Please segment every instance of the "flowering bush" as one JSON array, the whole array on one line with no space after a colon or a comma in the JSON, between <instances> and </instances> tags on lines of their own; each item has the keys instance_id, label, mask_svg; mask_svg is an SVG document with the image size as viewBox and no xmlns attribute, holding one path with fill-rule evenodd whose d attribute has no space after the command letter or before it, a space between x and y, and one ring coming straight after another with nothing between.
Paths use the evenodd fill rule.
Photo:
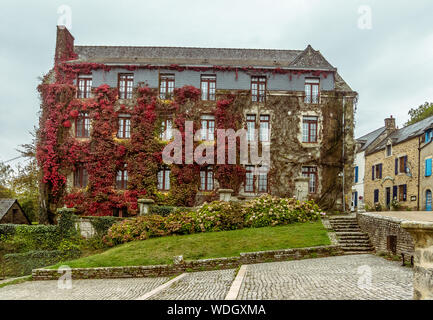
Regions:
<instances>
[{"instance_id":1,"label":"flowering bush","mask_svg":"<svg viewBox=\"0 0 433 320\"><path fill-rule=\"evenodd\" d=\"M205 203L193 211L175 211L166 217L158 215L149 215L123 221L112 226L104 238L104 242L110 246L135 240L144 240L149 238L177 234L191 234L197 232L208 232L240 229L246 227L253 227L253 228L288 224L298 222L317 221L320 216L325 214L320 209L313 201L302 202L293 198L280 198L264 195L264 196L244 203L215 201L211 203Z\"/></svg>"}]
</instances>

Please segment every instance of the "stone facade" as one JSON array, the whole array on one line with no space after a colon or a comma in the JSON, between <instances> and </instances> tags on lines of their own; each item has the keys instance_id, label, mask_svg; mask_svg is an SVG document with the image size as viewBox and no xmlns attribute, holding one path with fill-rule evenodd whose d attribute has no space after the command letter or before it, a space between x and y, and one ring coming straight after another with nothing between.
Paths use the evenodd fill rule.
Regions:
<instances>
[{"instance_id":1,"label":"stone facade","mask_svg":"<svg viewBox=\"0 0 433 320\"><path fill-rule=\"evenodd\" d=\"M401 225L406 231L411 233L415 243L415 253L414 284L414 294L413 298L416 300L433 300L433 223L427 222L405 222Z\"/></svg>"},{"instance_id":2,"label":"stone facade","mask_svg":"<svg viewBox=\"0 0 433 320\"><path fill-rule=\"evenodd\" d=\"M404 254L407 262L414 254L414 242L412 237L409 232L408 232L401 227L401 224L404 220L393 217L382 216L374 213L357 213L357 217L358 223L362 231L368 233L371 242L375 248L376 252L382 252L393 253L399 255ZM389 247L389 236L396 236L396 241L395 252L392 252Z\"/></svg>"},{"instance_id":3,"label":"stone facade","mask_svg":"<svg viewBox=\"0 0 433 320\"><path fill-rule=\"evenodd\" d=\"M370 154L366 153L365 168L364 189L365 203L370 209L374 207L375 203L374 198L374 190L379 190L378 202L383 208L387 208L387 189L390 194L390 203L393 198L393 186L407 185L406 199L399 202L402 207L417 210L418 188L418 148L419 138L416 137L394 145L389 142L392 146L392 151L390 157L386 153L386 148ZM409 172L399 172L395 175L395 159L399 158L407 156L407 167ZM372 181L372 166L382 165L382 177L379 179L376 174ZM401 190L397 187L398 192L396 200L400 199ZM399 170L400 164L397 165Z\"/></svg>"},{"instance_id":4,"label":"stone facade","mask_svg":"<svg viewBox=\"0 0 433 320\"><path fill-rule=\"evenodd\" d=\"M155 277L170 276L189 271L199 271L236 268L241 265L275 261L281 261L331 256L342 255L343 253L340 247L335 245L323 246L307 248L301 248L271 251L241 253L239 257L220 258L190 261L185 261L181 263L169 265L137 266L89 268L75 268L71 270L73 279L121 278L142 277ZM51 280L58 279L61 275L57 269L35 269L32 273L33 280Z\"/></svg>"}]
</instances>

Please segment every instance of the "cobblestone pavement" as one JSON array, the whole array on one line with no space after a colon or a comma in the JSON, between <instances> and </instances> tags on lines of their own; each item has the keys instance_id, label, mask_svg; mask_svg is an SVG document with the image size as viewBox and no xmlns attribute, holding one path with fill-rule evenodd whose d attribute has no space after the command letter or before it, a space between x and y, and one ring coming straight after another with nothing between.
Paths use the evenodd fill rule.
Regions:
<instances>
[{"instance_id":1,"label":"cobblestone pavement","mask_svg":"<svg viewBox=\"0 0 433 320\"><path fill-rule=\"evenodd\" d=\"M412 288L413 274L412 269L400 266L399 262L391 262L379 257L371 255L351 255L344 256L262 264L249 265L237 299L296 299L319 300L325 299L334 300L357 299L355 300L378 299L393 300L412 299ZM369 274L371 274L371 286L368 281Z\"/></svg>"},{"instance_id":2,"label":"cobblestone pavement","mask_svg":"<svg viewBox=\"0 0 433 320\"><path fill-rule=\"evenodd\" d=\"M107 279L75 280L72 281L72 289L58 289L57 281L29 281L15 285L10 285L0 289L0 300L25 300L29 299L42 300L114 300L123 299L121 300L135 299L152 290L169 280L168 278L131 278L127 279Z\"/></svg>"},{"instance_id":3,"label":"cobblestone pavement","mask_svg":"<svg viewBox=\"0 0 433 320\"><path fill-rule=\"evenodd\" d=\"M239 292L238 299L373 299L411 299L413 274L412 269L400 266L399 262L391 262L373 255L350 255L344 256L249 265ZM168 278L132 278L124 279L72 280L73 288L69 290L57 288L57 281L30 281L0 288L0 299L37 299L48 300L71 299L135 299L156 288L169 280ZM179 300L224 299L235 277L235 269L228 270L209 271L190 273L164 290L151 297L151 299L174 299ZM368 281L371 273L371 287Z\"/></svg>"},{"instance_id":4,"label":"cobblestone pavement","mask_svg":"<svg viewBox=\"0 0 433 320\"><path fill-rule=\"evenodd\" d=\"M208 271L190 273L167 289L150 298L154 300L223 300L227 294L232 283L235 277L235 269L228 269L230 270Z\"/></svg>"}]
</instances>

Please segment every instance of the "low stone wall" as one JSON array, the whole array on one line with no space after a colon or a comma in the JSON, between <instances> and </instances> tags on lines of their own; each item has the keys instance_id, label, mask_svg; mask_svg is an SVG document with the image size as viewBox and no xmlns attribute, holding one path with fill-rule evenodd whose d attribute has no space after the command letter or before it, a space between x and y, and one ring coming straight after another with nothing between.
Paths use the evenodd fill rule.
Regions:
<instances>
[{"instance_id":1,"label":"low stone wall","mask_svg":"<svg viewBox=\"0 0 433 320\"><path fill-rule=\"evenodd\" d=\"M178 264L168 265L138 266L112 267L88 268L75 268L71 269L71 273L72 279L92 279L115 278L150 277L170 276L185 272L236 268L241 265L265 262L282 261L330 256L343 255L341 247L334 245L330 246L325 246L269 251L241 253L239 257L220 258L200 260L186 261ZM56 269L35 269L32 273L33 280L57 280L62 274Z\"/></svg>"},{"instance_id":2,"label":"low stone wall","mask_svg":"<svg viewBox=\"0 0 433 320\"><path fill-rule=\"evenodd\" d=\"M364 212L362 213L358 212L357 217L358 223L362 231L368 234L371 242L377 252L383 252L392 253L388 249L388 236L396 236L397 240L396 245L396 254L401 255L402 253L405 255L405 259L410 259L410 257L414 255L414 242L412 237L409 232L408 232L401 227L401 222L405 220L393 217L389 217L369 212Z\"/></svg>"}]
</instances>

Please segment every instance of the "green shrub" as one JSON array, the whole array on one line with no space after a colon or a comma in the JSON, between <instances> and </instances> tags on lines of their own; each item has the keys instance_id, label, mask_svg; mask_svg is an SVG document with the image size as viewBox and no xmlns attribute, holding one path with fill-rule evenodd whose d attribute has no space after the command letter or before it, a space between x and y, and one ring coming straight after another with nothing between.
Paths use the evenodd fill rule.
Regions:
<instances>
[{"instance_id":1,"label":"green shrub","mask_svg":"<svg viewBox=\"0 0 433 320\"><path fill-rule=\"evenodd\" d=\"M76 222L75 209L71 208L58 208L57 212L59 216L58 220L58 224L59 232L62 238L67 238L75 236L78 234L75 226Z\"/></svg>"},{"instance_id":2,"label":"green shrub","mask_svg":"<svg viewBox=\"0 0 433 320\"><path fill-rule=\"evenodd\" d=\"M40 250L38 251L32 251L21 253L8 254L4 256L3 267L2 271L4 276L21 276L31 274L33 269L39 268L55 264L59 262L77 258L78 258L81 252L74 250L67 251L67 252L59 250Z\"/></svg>"},{"instance_id":3,"label":"green shrub","mask_svg":"<svg viewBox=\"0 0 433 320\"><path fill-rule=\"evenodd\" d=\"M175 234L191 234L197 232L219 231L240 229L246 227L262 227L289 224L289 223L315 221L324 214L313 201L302 202L293 198L278 198L265 195L261 197L244 203L215 201L211 203L205 203L194 211L179 212L175 211L166 217L154 214L127 220L112 225L103 239L106 244L110 246L135 240L144 240L149 238Z\"/></svg>"},{"instance_id":4,"label":"green shrub","mask_svg":"<svg viewBox=\"0 0 433 320\"><path fill-rule=\"evenodd\" d=\"M98 237L103 237L107 232L110 227L119 220L119 218L110 216L102 216L100 217L90 217L90 221L94 229L96 234L95 236Z\"/></svg>"},{"instance_id":5,"label":"green shrub","mask_svg":"<svg viewBox=\"0 0 433 320\"><path fill-rule=\"evenodd\" d=\"M62 238L61 235L60 230L57 226L53 225L20 225L16 227L16 231L14 236L11 240L21 249L17 250L20 252L36 250L53 250L57 248Z\"/></svg>"},{"instance_id":6,"label":"green shrub","mask_svg":"<svg viewBox=\"0 0 433 320\"><path fill-rule=\"evenodd\" d=\"M14 235L15 234L15 230L18 225L14 224L0 224L0 236L5 236L5 237Z\"/></svg>"},{"instance_id":7,"label":"green shrub","mask_svg":"<svg viewBox=\"0 0 433 320\"><path fill-rule=\"evenodd\" d=\"M153 214L165 217L171 214L172 213L180 212L184 212L191 211L191 208L185 207L165 206L157 206L155 205L150 207L150 214Z\"/></svg>"}]
</instances>

